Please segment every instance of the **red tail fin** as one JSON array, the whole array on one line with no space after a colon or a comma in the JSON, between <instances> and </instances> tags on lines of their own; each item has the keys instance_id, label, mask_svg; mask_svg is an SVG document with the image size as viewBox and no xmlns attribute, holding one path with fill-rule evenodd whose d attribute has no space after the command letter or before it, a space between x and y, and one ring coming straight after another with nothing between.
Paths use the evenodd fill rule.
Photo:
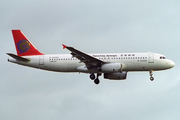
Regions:
<instances>
[{"instance_id":1,"label":"red tail fin","mask_svg":"<svg viewBox=\"0 0 180 120\"><path fill-rule=\"evenodd\" d=\"M27 38L20 30L12 30L12 32L14 39L15 44L18 57L19 56L23 56L36 55L43 55L43 54L39 52Z\"/></svg>"}]
</instances>

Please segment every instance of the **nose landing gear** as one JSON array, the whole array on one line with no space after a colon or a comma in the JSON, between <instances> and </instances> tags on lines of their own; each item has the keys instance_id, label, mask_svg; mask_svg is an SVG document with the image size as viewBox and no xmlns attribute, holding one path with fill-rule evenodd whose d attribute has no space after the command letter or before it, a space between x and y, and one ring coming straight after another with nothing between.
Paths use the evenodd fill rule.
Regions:
<instances>
[{"instance_id":1,"label":"nose landing gear","mask_svg":"<svg viewBox=\"0 0 180 120\"><path fill-rule=\"evenodd\" d=\"M154 79L154 77L152 77L153 73L153 70L150 70L149 72L150 76L150 80L153 81Z\"/></svg>"}]
</instances>

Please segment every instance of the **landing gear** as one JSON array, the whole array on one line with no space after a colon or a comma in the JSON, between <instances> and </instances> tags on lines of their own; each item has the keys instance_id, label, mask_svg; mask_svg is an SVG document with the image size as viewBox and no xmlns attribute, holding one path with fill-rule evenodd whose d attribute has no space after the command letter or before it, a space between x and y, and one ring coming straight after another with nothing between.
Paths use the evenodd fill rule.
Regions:
<instances>
[{"instance_id":1,"label":"landing gear","mask_svg":"<svg viewBox=\"0 0 180 120\"><path fill-rule=\"evenodd\" d=\"M100 82L98 77L102 74L101 73L97 73L97 76L95 80L95 76L93 72L90 76L90 78L92 81L93 79L95 84L99 84Z\"/></svg>"},{"instance_id":2,"label":"landing gear","mask_svg":"<svg viewBox=\"0 0 180 120\"><path fill-rule=\"evenodd\" d=\"M154 79L154 77L150 77L150 80L153 81Z\"/></svg>"},{"instance_id":3,"label":"landing gear","mask_svg":"<svg viewBox=\"0 0 180 120\"><path fill-rule=\"evenodd\" d=\"M95 79L95 76L93 72L90 76L90 79L93 80Z\"/></svg>"},{"instance_id":4,"label":"landing gear","mask_svg":"<svg viewBox=\"0 0 180 120\"><path fill-rule=\"evenodd\" d=\"M153 71L151 70L149 71L150 75L150 80L153 81L154 79L154 77L152 77L153 73Z\"/></svg>"},{"instance_id":5,"label":"landing gear","mask_svg":"<svg viewBox=\"0 0 180 120\"><path fill-rule=\"evenodd\" d=\"M97 77L94 81L95 84L99 84L100 82L98 78Z\"/></svg>"}]
</instances>

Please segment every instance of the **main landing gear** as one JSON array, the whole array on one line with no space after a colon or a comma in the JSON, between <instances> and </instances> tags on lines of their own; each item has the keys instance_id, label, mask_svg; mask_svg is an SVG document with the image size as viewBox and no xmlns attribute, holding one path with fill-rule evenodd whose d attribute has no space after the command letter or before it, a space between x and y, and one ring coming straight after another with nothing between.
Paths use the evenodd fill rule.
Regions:
<instances>
[{"instance_id":1,"label":"main landing gear","mask_svg":"<svg viewBox=\"0 0 180 120\"><path fill-rule=\"evenodd\" d=\"M154 79L154 77L152 77L153 73L153 71L151 69L149 72L150 76L150 80L153 81Z\"/></svg>"},{"instance_id":2,"label":"main landing gear","mask_svg":"<svg viewBox=\"0 0 180 120\"><path fill-rule=\"evenodd\" d=\"M93 79L95 84L99 84L100 82L98 77L102 74L101 73L97 73L97 76L95 80L95 76L93 72L91 75L90 73L90 78L92 81Z\"/></svg>"}]
</instances>

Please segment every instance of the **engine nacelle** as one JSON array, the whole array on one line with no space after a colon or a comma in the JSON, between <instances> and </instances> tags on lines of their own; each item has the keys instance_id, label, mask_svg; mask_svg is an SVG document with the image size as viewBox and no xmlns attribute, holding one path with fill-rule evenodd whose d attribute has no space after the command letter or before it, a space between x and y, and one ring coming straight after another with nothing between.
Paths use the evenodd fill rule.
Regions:
<instances>
[{"instance_id":1,"label":"engine nacelle","mask_svg":"<svg viewBox=\"0 0 180 120\"><path fill-rule=\"evenodd\" d=\"M118 80L125 80L127 76L127 72L119 72L115 73L104 73L104 77L105 79Z\"/></svg>"},{"instance_id":2,"label":"engine nacelle","mask_svg":"<svg viewBox=\"0 0 180 120\"><path fill-rule=\"evenodd\" d=\"M114 72L112 73L116 72L120 72L126 68L126 65L122 63L106 63L108 64L103 64L101 67L101 71L107 73L111 73Z\"/></svg>"}]
</instances>

